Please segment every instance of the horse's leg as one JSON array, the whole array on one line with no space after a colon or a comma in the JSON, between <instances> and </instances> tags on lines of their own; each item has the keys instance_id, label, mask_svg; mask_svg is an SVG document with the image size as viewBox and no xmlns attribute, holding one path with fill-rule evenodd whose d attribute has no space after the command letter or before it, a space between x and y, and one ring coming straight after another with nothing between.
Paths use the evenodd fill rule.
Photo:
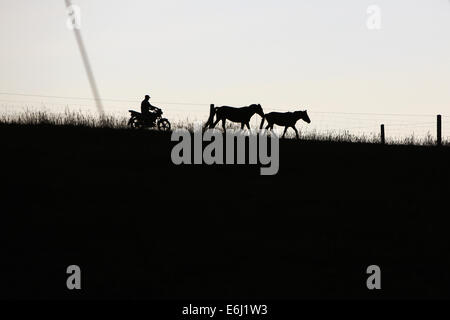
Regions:
<instances>
[{"instance_id":1,"label":"horse's leg","mask_svg":"<svg viewBox=\"0 0 450 320\"><path fill-rule=\"evenodd\" d=\"M247 120L246 125L247 127L250 132L250 126L248 121Z\"/></svg>"},{"instance_id":2,"label":"horse's leg","mask_svg":"<svg viewBox=\"0 0 450 320\"><path fill-rule=\"evenodd\" d=\"M210 129L212 128L216 128L215 127L220 120L219 117L215 122L210 125Z\"/></svg>"},{"instance_id":3,"label":"horse's leg","mask_svg":"<svg viewBox=\"0 0 450 320\"><path fill-rule=\"evenodd\" d=\"M266 129L268 134L269 130L273 133L273 125L275 124L268 122L268 126L267 124Z\"/></svg>"},{"instance_id":4,"label":"horse's leg","mask_svg":"<svg viewBox=\"0 0 450 320\"><path fill-rule=\"evenodd\" d=\"M292 127L294 130L296 134L297 139L299 139L299 136L298 131L295 126L292 126Z\"/></svg>"},{"instance_id":5,"label":"horse's leg","mask_svg":"<svg viewBox=\"0 0 450 320\"><path fill-rule=\"evenodd\" d=\"M288 128L286 125L284 132L282 136L282 138L284 138Z\"/></svg>"},{"instance_id":6,"label":"horse's leg","mask_svg":"<svg viewBox=\"0 0 450 320\"><path fill-rule=\"evenodd\" d=\"M245 124L243 121L241 124L241 130L243 130L245 125Z\"/></svg>"},{"instance_id":7,"label":"horse's leg","mask_svg":"<svg viewBox=\"0 0 450 320\"><path fill-rule=\"evenodd\" d=\"M226 131L226 127L225 126L226 120L224 117L222 120L222 127L224 131L225 133Z\"/></svg>"},{"instance_id":8,"label":"horse's leg","mask_svg":"<svg viewBox=\"0 0 450 320\"><path fill-rule=\"evenodd\" d=\"M262 129L264 124L265 118L266 117L262 117L262 121L260 125L260 129ZM267 127L266 128L267 130Z\"/></svg>"}]
</instances>

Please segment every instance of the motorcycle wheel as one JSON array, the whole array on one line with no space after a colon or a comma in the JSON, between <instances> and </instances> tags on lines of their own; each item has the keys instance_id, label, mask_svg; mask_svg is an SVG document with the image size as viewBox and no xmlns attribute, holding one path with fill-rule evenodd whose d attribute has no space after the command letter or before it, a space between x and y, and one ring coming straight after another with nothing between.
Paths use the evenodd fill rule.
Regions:
<instances>
[{"instance_id":1,"label":"motorcycle wheel","mask_svg":"<svg viewBox=\"0 0 450 320\"><path fill-rule=\"evenodd\" d=\"M163 118L158 121L158 129L161 131L170 131L171 127L171 126L170 122L167 119Z\"/></svg>"},{"instance_id":2,"label":"motorcycle wheel","mask_svg":"<svg viewBox=\"0 0 450 320\"><path fill-rule=\"evenodd\" d=\"M128 125L133 128L139 128L140 126L138 119L135 117L131 117L128 122Z\"/></svg>"}]
</instances>

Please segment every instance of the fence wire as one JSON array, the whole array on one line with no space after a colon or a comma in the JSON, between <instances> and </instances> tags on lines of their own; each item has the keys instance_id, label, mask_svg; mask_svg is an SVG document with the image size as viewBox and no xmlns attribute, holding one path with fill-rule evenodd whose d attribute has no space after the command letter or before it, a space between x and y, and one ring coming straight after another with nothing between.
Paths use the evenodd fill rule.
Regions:
<instances>
[{"instance_id":1,"label":"fence wire","mask_svg":"<svg viewBox=\"0 0 450 320\"><path fill-rule=\"evenodd\" d=\"M313 110L308 111L312 121L311 125L300 121L296 126L305 134L313 132L319 134L333 132L339 133L343 132L356 135L380 135L380 124L385 124L385 134L387 139L392 138L396 139L410 137L424 138L435 137L437 129L436 115L430 114L412 114L345 112ZM96 100L90 98L41 95L18 93L0 92L0 113L10 115L27 110L31 112L36 111L44 111L54 113L63 113L69 111L95 115L96 109ZM197 124L206 121L209 115L209 103L154 101L153 104L163 108L165 116L175 122ZM127 117L129 109L140 110L140 99L101 99L106 113L118 117ZM442 115L442 136L445 141L450 139L450 115ZM282 112L291 108L274 108L267 105L264 109L265 112L277 111ZM258 115L251 119L251 125L255 128L259 127L261 119Z\"/></svg>"}]
</instances>

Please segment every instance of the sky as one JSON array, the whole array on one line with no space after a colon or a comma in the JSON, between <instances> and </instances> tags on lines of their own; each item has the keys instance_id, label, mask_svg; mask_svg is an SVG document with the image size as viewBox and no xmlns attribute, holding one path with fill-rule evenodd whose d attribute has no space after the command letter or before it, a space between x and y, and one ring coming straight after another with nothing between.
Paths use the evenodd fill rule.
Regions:
<instances>
[{"instance_id":1,"label":"sky","mask_svg":"<svg viewBox=\"0 0 450 320\"><path fill-rule=\"evenodd\" d=\"M130 107L137 108L144 95L150 93L153 102L163 108L171 118L206 118L210 104L239 106L260 103L266 111L279 110L290 111L307 109L319 118L335 113L419 114L450 114L450 0L444 0L225 0L73 0L81 9L81 31L102 98L135 101L131 102L105 101L105 111L125 116ZM71 97L93 97L90 89L73 32L66 26L67 14L64 0L0 0L0 92ZM0 94L2 109L28 101L36 106L45 106L57 109L67 105L71 108L95 107L90 101L17 96ZM366 11L372 4L380 9L380 29L370 30L366 22L373 16Z\"/></svg>"}]
</instances>

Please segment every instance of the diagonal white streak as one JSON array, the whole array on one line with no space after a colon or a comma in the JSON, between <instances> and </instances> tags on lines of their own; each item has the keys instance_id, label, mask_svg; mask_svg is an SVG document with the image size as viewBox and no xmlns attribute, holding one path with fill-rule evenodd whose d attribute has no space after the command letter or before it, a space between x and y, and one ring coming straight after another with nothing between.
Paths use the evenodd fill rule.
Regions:
<instances>
[{"instance_id":1,"label":"diagonal white streak","mask_svg":"<svg viewBox=\"0 0 450 320\"><path fill-rule=\"evenodd\" d=\"M79 28L73 28L75 36L82 58L85 69L90 85L94 99L96 103L97 108L100 115L102 118L104 115L104 111L102 103L93 72L87 53ZM72 0L65 0L66 6L69 10L72 5Z\"/></svg>"}]
</instances>

